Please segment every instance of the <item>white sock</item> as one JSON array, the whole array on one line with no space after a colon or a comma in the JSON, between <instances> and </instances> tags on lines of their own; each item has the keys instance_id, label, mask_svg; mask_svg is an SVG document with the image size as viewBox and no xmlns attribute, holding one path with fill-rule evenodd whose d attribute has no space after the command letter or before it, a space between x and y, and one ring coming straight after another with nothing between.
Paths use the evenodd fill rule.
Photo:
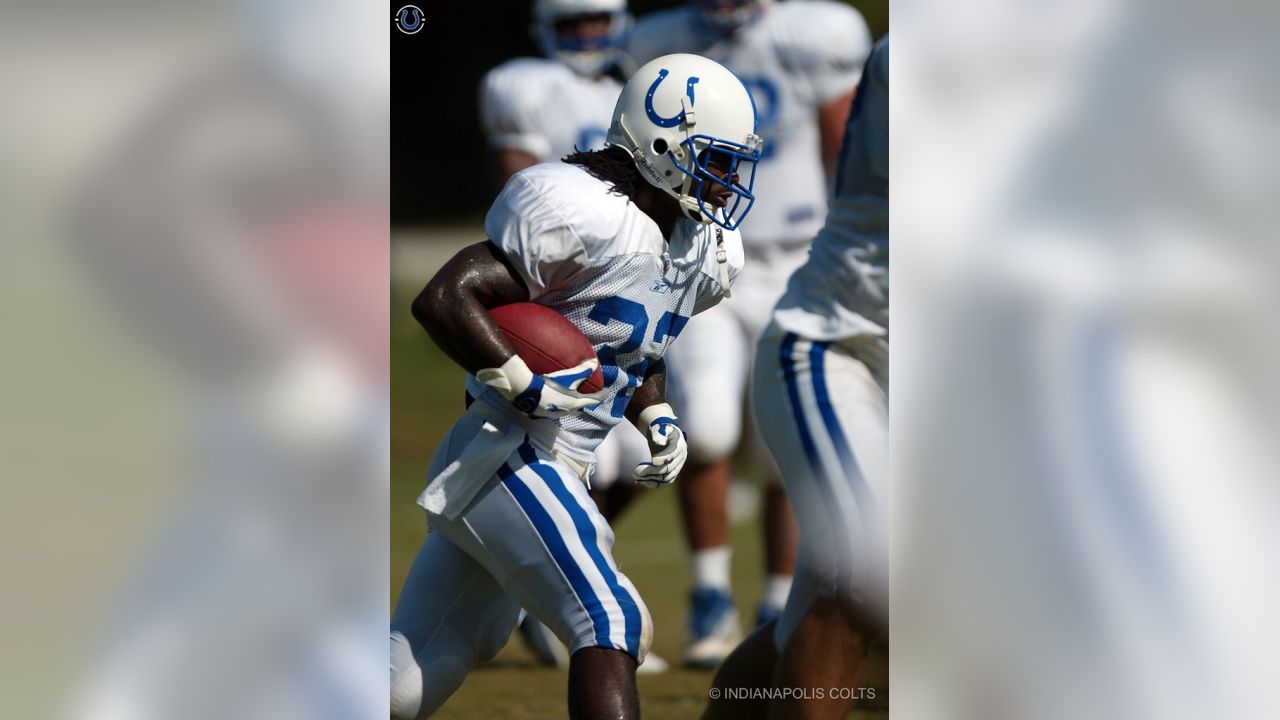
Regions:
<instances>
[{"instance_id":1,"label":"white sock","mask_svg":"<svg viewBox=\"0 0 1280 720\"><path fill-rule=\"evenodd\" d=\"M762 603L767 607L778 610L784 609L791 588L793 577L789 575L770 575L766 578Z\"/></svg>"},{"instance_id":2,"label":"white sock","mask_svg":"<svg viewBox=\"0 0 1280 720\"><path fill-rule=\"evenodd\" d=\"M730 591L730 572L731 550L730 546L722 546L715 548L692 552L691 562L694 584L698 588L708 587L719 589L726 592Z\"/></svg>"}]
</instances>

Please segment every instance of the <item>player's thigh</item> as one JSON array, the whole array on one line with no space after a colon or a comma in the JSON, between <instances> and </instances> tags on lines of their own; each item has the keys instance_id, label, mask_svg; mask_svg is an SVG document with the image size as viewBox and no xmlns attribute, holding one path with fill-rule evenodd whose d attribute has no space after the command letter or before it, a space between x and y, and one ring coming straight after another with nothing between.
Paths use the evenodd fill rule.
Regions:
<instances>
[{"instance_id":1,"label":"player's thigh","mask_svg":"<svg viewBox=\"0 0 1280 720\"><path fill-rule=\"evenodd\" d=\"M884 596L887 558L884 505L887 497L888 448L886 392L868 366L842 346L813 342L771 328L760 341L753 384L753 404L762 432L779 467L801 533L795 589L779 629L782 636L795 624L807 601L819 595L872 598L878 604Z\"/></svg>"},{"instance_id":2,"label":"player's thigh","mask_svg":"<svg viewBox=\"0 0 1280 720\"><path fill-rule=\"evenodd\" d=\"M438 532L432 532L424 542L414 562L397 602L391 625L390 654L392 718L413 718L431 715L458 689L472 668L493 658L506 643L515 627L520 613L519 605L503 591L493 576L473 558Z\"/></svg>"},{"instance_id":3,"label":"player's thigh","mask_svg":"<svg viewBox=\"0 0 1280 720\"><path fill-rule=\"evenodd\" d=\"M505 644L515 627L520 608L503 590L491 573L440 533L433 532L428 535L415 559L398 599L391 626L408 639L418 657L431 652L433 642L453 653L457 647L468 647L472 663L490 660Z\"/></svg>"},{"instance_id":4,"label":"player's thigh","mask_svg":"<svg viewBox=\"0 0 1280 720\"><path fill-rule=\"evenodd\" d=\"M510 457L497 477L457 521L444 521L440 527L495 576L505 591L548 627L574 652L580 648L597 646L621 649L642 660L652 638L652 621L634 586L618 569L612 557L613 532L598 511L581 481L549 453L527 442Z\"/></svg>"},{"instance_id":5,"label":"player's thigh","mask_svg":"<svg viewBox=\"0 0 1280 720\"><path fill-rule=\"evenodd\" d=\"M732 311L724 303L692 319L684 331L668 350L665 356L668 368L668 392L688 438L691 460L709 463L730 455L736 447L741 433L741 420L750 363L750 345L743 328Z\"/></svg>"}]
</instances>

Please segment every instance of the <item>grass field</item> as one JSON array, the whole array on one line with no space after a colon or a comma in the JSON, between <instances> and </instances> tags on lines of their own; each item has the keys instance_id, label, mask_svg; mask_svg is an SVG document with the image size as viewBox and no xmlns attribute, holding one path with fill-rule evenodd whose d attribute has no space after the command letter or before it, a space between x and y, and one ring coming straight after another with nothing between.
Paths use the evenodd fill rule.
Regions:
<instances>
[{"instance_id":1,"label":"grass field","mask_svg":"<svg viewBox=\"0 0 1280 720\"><path fill-rule=\"evenodd\" d=\"M418 282L403 279L392 284L392 383L391 596L393 605L426 529L421 509L415 505L434 446L462 411L462 371L439 352L409 315L408 308L414 294L430 275L428 262ZM677 667L684 636L688 570L674 491L648 490L616 524L615 559L637 587L651 611L656 627L653 651L672 662L671 672L638 678L644 717L656 720L680 720L698 717L706 702L711 675L704 671L690 671ZM461 720L551 720L565 717L565 672L538 667L517 638L489 665L477 669L437 716ZM732 530L734 587L740 615L750 621L760 594L762 548L756 520L735 525ZM875 708L856 711L851 718L888 718L887 655L877 648L863 685L876 688Z\"/></svg>"}]
</instances>

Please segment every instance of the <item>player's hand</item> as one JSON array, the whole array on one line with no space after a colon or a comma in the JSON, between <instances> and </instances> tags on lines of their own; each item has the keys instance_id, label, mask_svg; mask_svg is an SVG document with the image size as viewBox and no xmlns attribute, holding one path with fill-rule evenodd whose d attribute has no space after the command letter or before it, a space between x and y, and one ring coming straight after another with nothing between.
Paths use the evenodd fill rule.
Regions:
<instances>
[{"instance_id":1,"label":"player's hand","mask_svg":"<svg viewBox=\"0 0 1280 720\"><path fill-rule=\"evenodd\" d=\"M599 405L604 395L604 390L593 393L582 393L576 389L591 376L598 366L598 359L589 359L576 367L544 375L535 375L519 357L514 355L500 368L492 368L479 371L476 376L479 381L496 389L518 409L532 418L555 419Z\"/></svg>"},{"instance_id":2,"label":"player's hand","mask_svg":"<svg viewBox=\"0 0 1280 720\"><path fill-rule=\"evenodd\" d=\"M637 465L635 469L634 478L637 483L653 488L669 484L674 481L685 463L688 453L688 446L684 433L676 423L676 416L670 405L664 403L646 408L640 415L636 425L646 434L651 453L651 460Z\"/></svg>"}]
</instances>

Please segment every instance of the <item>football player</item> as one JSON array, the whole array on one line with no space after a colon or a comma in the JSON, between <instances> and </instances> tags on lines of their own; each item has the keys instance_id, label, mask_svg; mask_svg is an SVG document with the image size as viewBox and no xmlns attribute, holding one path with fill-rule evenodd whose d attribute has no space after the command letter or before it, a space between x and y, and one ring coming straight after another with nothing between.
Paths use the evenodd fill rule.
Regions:
<instances>
[{"instance_id":1,"label":"football player","mask_svg":"<svg viewBox=\"0 0 1280 720\"><path fill-rule=\"evenodd\" d=\"M497 170L499 190L512 175L538 162L556 161L576 151L601 149L622 84L618 78L625 60L620 47L630 24L624 0L538 0L534 7L534 32L547 59L521 58L506 62L486 74L481 87L481 116ZM629 427L619 426L596 450L598 460L589 493L611 525L635 494L635 485L616 482L647 456L648 448L643 435ZM519 624L522 639L543 665L567 666L569 655L550 630L529 615ZM667 663L652 652L639 673L665 672Z\"/></svg>"},{"instance_id":2,"label":"football player","mask_svg":"<svg viewBox=\"0 0 1280 720\"><path fill-rule=\"evenodd\" d=\"M636 481L653 487L671 483L684 464L688 444L666 399L663 355L693 315L714 306L728 291L744 260L737 228L753 204L754 173L762 145L749 92L732 73L713 61L692 54L659 57L636 72L618 98L604 150L573 153L562 163L541 163L512 176L485 218L489 241L464 249L440 270L414 302L414 315L443 350L470 373L466 386L474 401L437 448L419 504L426 508L429 532L402 589L391 625L391 705L393 718L427 717L440 707L478 663L491 659L511 635L523 606L570 648L569 717L638 718L635 672L652 640L652 623L638 592L612 559L613 533L585 491L597 445L624 417L647 436L651 458L634 469ZM596 347L606 387L592 396L576 391L593 368L536 376L513 351L485 309L527 300L542 304L568 317Z\"/></svg>"},{"instance_id":3,"label":"football player","mask_svg":"<svg viewBox=\"0 0 1280 720\"><path fill-rule=\"evenodd\" d=\"M764 0L696 0L685 6L641 18L629 42L630 54L639 62L671 52L695 52L717 60L735 73L751 90L767 142L759 168L758 191L761 199L742 231L748 262L731 300L696 321L688 339L669 356L673 397L679 399L690 438L690 467L679 489L694 580L685 661L690 666L716 666L742 637L730 593L730 557L727 502L733 456L740 442L752 350L791 272L799 266L826 213L827 175L833 172L850 100L872 41L861 14L847 5L826 0L796 0L779 4ZM751 444L766 474L764 529L766 544L766 583L757 615L757 625L777 616L786 600L795 560L795 525L773 463L753 427Z\"/></svg>"},{"instance_id":4,"label":"football player","mask_svg":"<svg viewBox=\"0 0 1280 720\"><path fill-rule=\"evenodd\" d=\"M576 150L595 150L603 147L613 110L623 85L620 79L621 47L630 25L625 0L536 0L533 30L546 58L518 58L502 64L487 73L480 87L480 111L482 124L497 166L500 187L515 173L535 163L562 158Z\"/></svg>"},{"instance_id":5,"label":"football player","mask_svg":"<svg viewBox=\"0 0 1280 720\"><path fill-rule=\"evenodd\" d=\"M873 49L848 122L831 211L811 250L809 260L793 275L758 346L753 375L753 406L768 445L778 462L801 529L797 574L782 617L761 627L726 660L715 680L716 687L769 687L809 689L772 702L768 718L845 718L854 702L867 651L886 625L888 549L884 507L888 489L889 184L888 179L888 37ZM746 718L744 705L712 704L704 718ZM833 688L850 689L848 693L830 693Z\"/></svg>"}]
</instances>

